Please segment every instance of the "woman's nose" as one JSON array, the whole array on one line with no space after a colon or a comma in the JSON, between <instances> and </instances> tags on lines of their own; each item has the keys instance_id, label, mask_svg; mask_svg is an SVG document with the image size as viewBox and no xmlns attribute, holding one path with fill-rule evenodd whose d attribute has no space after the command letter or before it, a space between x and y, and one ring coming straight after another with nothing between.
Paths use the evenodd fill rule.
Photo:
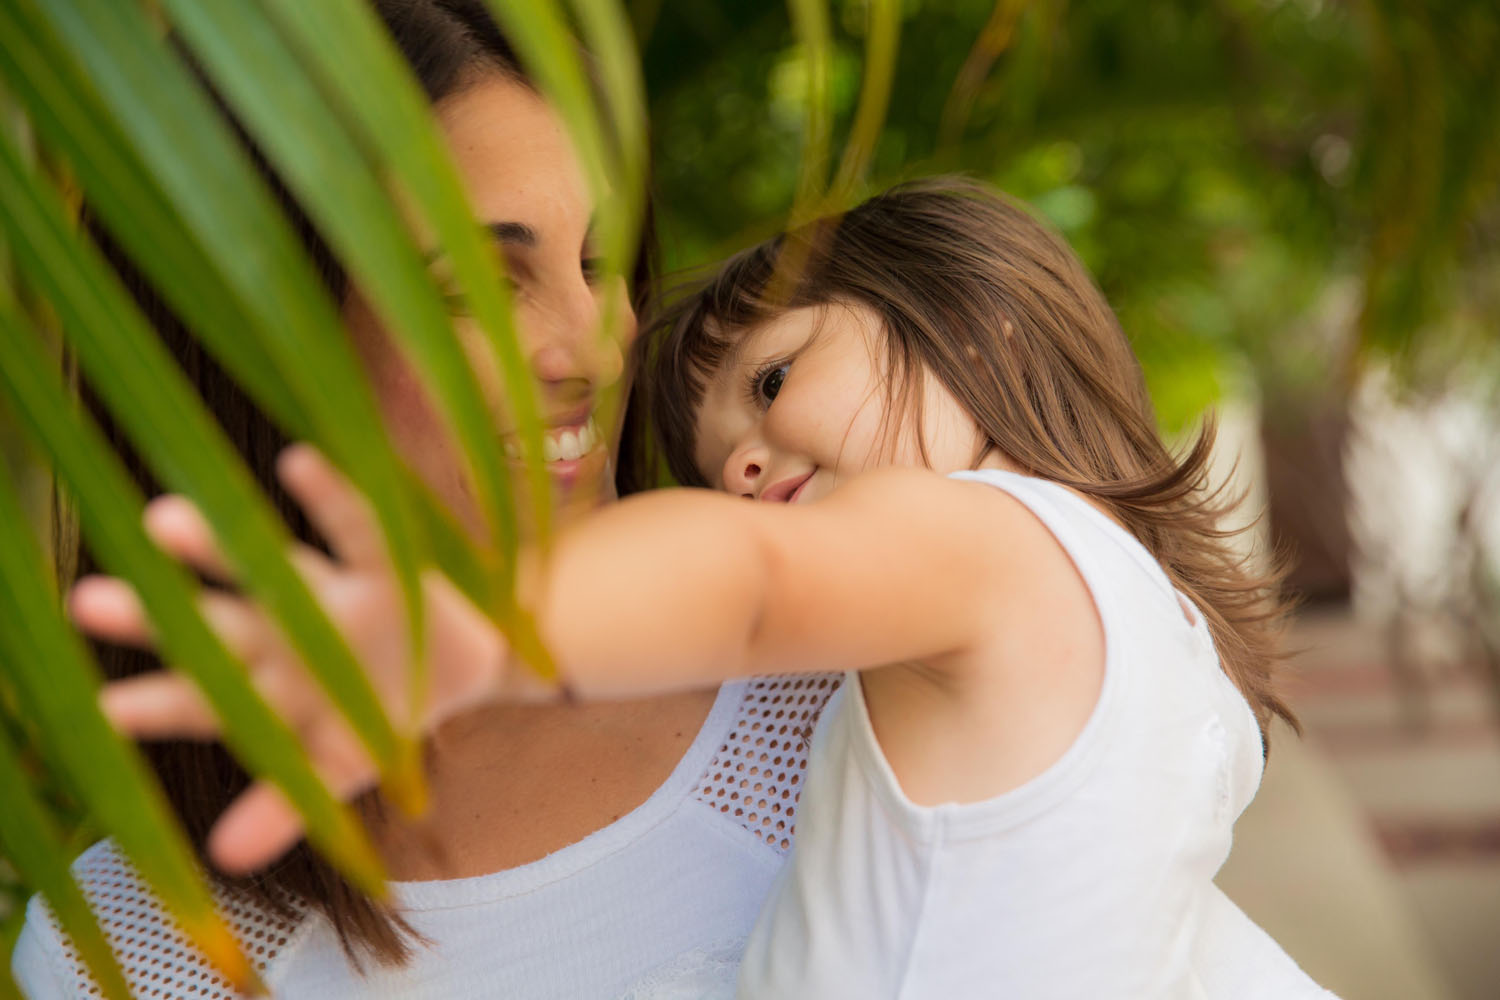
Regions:
<instances>
[{"instance_id":1,"label":"woman's nose","mask_svg":"<svg viewBox=\"0 0 1500 1000\"><path fill-rule=\"evenodd\" d=\"M736 449L726 461L722 477L724 491L754 500L761 487L767 458L762 447L750 446Z\"/></svg>"},{"instance_id":2,"label":"woman's nose","mask_svg":"<svg viewBox=\"0 0 1500 1000\"><path fill-rule=\"evenodd\" d=\"M624 367L623 345L633 338L637 322L623 293L607 305L591 286L579 281L579 288L557 298L533 326L532 369L539 381L548 384L583 380L596 387L611 384L620 378ZM600 325L608 312L614 329L606 330Z\"/></svg>"}]
</instances>

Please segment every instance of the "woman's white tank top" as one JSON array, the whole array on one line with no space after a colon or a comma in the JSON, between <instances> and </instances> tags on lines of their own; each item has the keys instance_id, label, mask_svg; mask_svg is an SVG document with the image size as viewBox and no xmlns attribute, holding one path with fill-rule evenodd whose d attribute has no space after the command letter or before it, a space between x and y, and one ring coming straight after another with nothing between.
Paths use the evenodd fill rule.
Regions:
<instances>
[{"instance_id":1,"label":"woman's white tank top","mask_svg":"<svg viewBox=\"0 0 1500 1000\"><path fill-rule=\"evenodd\" d=\"M607 827L530 865L469 879L393 884L393 894L404 916L427 941L404 969L351 965L331 925L318 914L281 915L221 893L221 907L274 996L297 998L438 998L499 997L532 1000L610 1000L652 969L683 955L714 956L732 973L744 941L792 843L806 763L806 735L840 678L824 675L756 679L724 685L696 739L665 783L642 805ZM114 948L135 995L160 1000L229 1000L236 995L181 933L160 902L111 842L105 840L82 854L73 870ZM16 981L31 1000L99 995L44 903L34 898L12 959Z\"/></svg>"}]
</instances>

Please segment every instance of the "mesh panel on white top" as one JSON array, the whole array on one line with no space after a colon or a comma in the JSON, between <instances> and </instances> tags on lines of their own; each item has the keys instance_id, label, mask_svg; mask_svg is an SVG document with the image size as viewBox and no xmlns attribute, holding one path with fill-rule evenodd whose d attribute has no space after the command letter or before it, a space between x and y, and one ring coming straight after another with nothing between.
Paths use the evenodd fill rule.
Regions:
<instances>
[{"instance_id":1,"label":"mesh panel on white top","mask_svg":"<svg viewBox=\"0 0 1500 1000\"><path fill-rule=\"evenodd\" d=\"M714 807L782 853L790 849L795 827L795 813L807 765L807 756L813 728L825 703L841 682L841 675L759 677L750 681L735 723L702 779L696 798Z\"/></svg>"},{"instance_id":2,"label":"mesh panel on white top","mask_svg":"<svg viewBox=\"0 0 1500 1000\"><path fill-rule=\"evenodd\" d=\"M228 983L188 941L153 892L149 891L131 864L111 842L104 841L85 852L73 866L74 874L90 903L134 995L155 1000L234 1000L239 996ZM297 919L269 912L226 893L215 893L219 909L261 975L296 929ZM76 996L103 995L87 974L71 942L63 938L63 957L75 977Z\"/></svg>"},{"instance_id":3,"label":"mesh panel on white top","mask_svg":"<svg viewBox=\"0 0 1500 1000\"><path fill-rule=\"evenodd\" d=\"M757 835L772 850L784 854L791 846L796 808L807 764L808 741L821 709L840 682L838 674L817 676L761 678L747 681L738 711L709 767L700 778L694 797ZM74 875L92 906L135 996L154 1000L234 1000L236 994L176 926L170 915L111 841L103 841L82 854L73 867ZM231 893L217 893L218 906L262 977L298 929L299 918L270 912ZM101 996L69 941L58 933L61 951L55 969L72 979L67 996ZM44 917L54 933L57 925L45 906L32 914Z\"/></svg>"}]
</instances>

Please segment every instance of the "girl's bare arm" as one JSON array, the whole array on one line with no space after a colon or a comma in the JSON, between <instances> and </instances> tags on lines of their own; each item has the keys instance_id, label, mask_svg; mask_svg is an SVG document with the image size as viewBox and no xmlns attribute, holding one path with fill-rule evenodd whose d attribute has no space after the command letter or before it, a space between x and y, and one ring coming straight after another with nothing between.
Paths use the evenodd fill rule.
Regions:
<instances>
[{"instance_id":1,"label":"girl's bare arm","mask_svg":"<svg viewBox=\"0 0 1500 1000\"><path fill-rule=\"evenodd\" d=\"M744 675L857 669L916 661L939 673L949 665L1005 663L1006 657L962 655L985 639L1024 649L1027 634L1067 630L1056 591L1079 585L1060 548L1021 505L1000 491L918 470L890 469L866 474L818 502L802 505L757 504L704 490L661 491L620 502L562 533L545 565L532 557L521 584L570 689L585 697L608 698L708 685ZM304 547L293 557L335 622L341 626L398 718L406 666L403 605L372 514L361 496L313 451L299 447L283 463L284 480L332 545L337 562ZM300 733L332 788L348 796L374 783L376 773L334 709L258 609L240 597L205 595L209 622L245 657L260 690ZM429 621L427 726L485 699L546 696L508 656L497 632L443 577L424 577ZM213 737L217 722L189 681L163 672L108 685L105 710L122 729L141 738ZM255 786L233 805L210 838L210 854L229 871L251 871L275 859L301 835L297 815L268 787ZM101 638L150 646L149 622L124 583L96 577L75 589L71 609L82 628ZM166 497L148 510L148 526L163 547L210 576L231 578L209 531L189 503ZM960 693L993 678L958 678Z\"/></svg>"},{"instance_id":2,"label":"girl's bare arm","mask_svg":"<svg viewBox=\"0 0 1500 1000\"><path fill-rule=\"evenodd\" d=\"M1037 560L1063 558L1043 529L1018 502L990 487L950 480L924 470L886 469L862 475L815 503L796 505L758 503L700 490L665 491L631 498L593 516L561 537L545 569L527 581L544 633L568 683L584 696L609 697L701 685L746 675L856 669L910 661L962 662L961 653L997 629L1007 628Z\"/></svg>"}]
</instances>

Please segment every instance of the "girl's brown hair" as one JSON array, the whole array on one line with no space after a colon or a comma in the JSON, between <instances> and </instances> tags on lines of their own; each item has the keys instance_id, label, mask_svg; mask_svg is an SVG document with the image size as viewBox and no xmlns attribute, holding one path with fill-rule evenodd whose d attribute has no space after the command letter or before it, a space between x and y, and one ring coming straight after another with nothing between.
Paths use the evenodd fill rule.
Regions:
<instances>
[{"instance_id":1,"label":"girl's brown hair","mask_svg":"<svg viewBox=\"0 0 1500 1000\"><path fill-rule=\"evenodd\" d=\"M85 206L85 225L271 500L299 539L319 545L312 529L275 475L275 461L289 439L202 347L198 340ZM521 65L481 0L370 0L373 7L431 102L436 104L493 73L529 86ZM289 916L308 910L320 911L330 922L355 966L365 954L384 964L400 964L409 957L414 935L404 920L357 891L303 842L264 874L240 880L217 876L226 889L269 911ZM193 844L201 854L213 823L250 780L238 763L217 743L177 741L148 744L144 749ZM297 234L332 300L342 302L348 291L348 277L303 210L241 130L240 136ZM85 403L147 496L161 493L159 484L86 382L80 381ZM138 650L98 644L97 655L106 677L114 679L161 668L155 656ZM637 307L650 291L654 246L648 219L634 277ZM85 546L78 553L78 566L60 565L60 579L97 571L98 565ZM65 563L70 552L68 520L60 516L58 554ZM373 798L363 804L379 809Z\"/></svg>"},{"instance_id":2,"label":"girl's brown hair","mask_svg":"<svg viewBox=\"0 0 1500 1000\"><path fill-rule=\"evenodd\" d=\"M1235 552L1221 523L1234 501L1207 481L1214 426L1209 421L1185 457L1174 459L1160 438L1142 372L1111 309L1075 254L1026 211L979 184L953 177L901 185L852 209L740 253L655 321L640 342L635 403L649 410L660 451L636 441L634 453L661 462L682 485L707 485L694 463L695 423L706 385L739 335L789 309L859 303L880 315L888 337L889 390L894 414L910 413L916 381L924 370L936 376L980 426L987 444L1033 475L1069 486L1100 503L1151 551L1175 586L1203 611L1226 672L1248 699L1264 732L1274 715L1297 724L1271 683L1284 610L1276 572L1258 570Z\"/></svg>"}]
</instances>

